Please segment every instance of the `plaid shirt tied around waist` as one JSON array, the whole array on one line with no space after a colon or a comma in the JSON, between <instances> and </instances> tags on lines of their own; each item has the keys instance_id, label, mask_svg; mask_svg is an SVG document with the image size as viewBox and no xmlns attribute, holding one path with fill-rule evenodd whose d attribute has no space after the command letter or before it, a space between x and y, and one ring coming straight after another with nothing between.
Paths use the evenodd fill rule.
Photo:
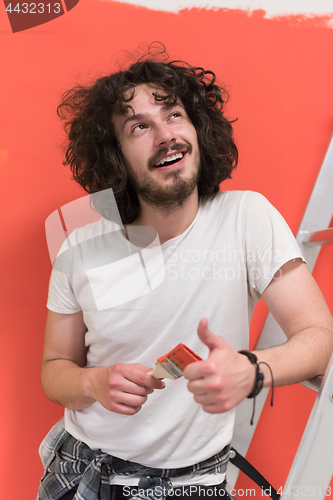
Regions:
<instances>
[{"instance_id":1,"label":"plaid shirt tied around waist","mask_svg":"<svg viewBox=\"0 0 333 500\"><path fill-rule=\"evenodd\" d=\"M111 498L110 478L115 474L119 475L134 476L138 478L138 493L127 500L163 500L173 488L170 478L194 474L203 474L219 472L225 472L227 467L230 445L226 446L221 452L198 464L178 469L157 469L144 466L112 456L99 450L93 450L84 443L71 436L63 427L59 430L58 426L56 438L54 434L46 437L40 451L45 470L37 496L37 500L58 500L67 492L77 487L76 493L73 500L94 500ZM43 446L48 448L49 457L47 462L43 461Z\"/></svg>"}]
</instances>

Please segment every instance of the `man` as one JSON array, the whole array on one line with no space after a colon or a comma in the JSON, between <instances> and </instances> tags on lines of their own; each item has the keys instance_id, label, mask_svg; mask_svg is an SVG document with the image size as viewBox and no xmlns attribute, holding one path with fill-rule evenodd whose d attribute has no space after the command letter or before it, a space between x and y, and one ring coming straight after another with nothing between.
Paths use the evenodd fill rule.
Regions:
<instances>
[{"instance_id":1,"label":"man","mask_svg":"<svg viewBox=\"0 0 333 500\"><path fill-rule=\"evenodd\" d=\"M220 183L230 175L237 162L237 149L233 141L231 124L223 114L223 90L216 85L213 73L181 63L158 62L149 58L135 63L127 70L97 80L93 86L69 90L59 108L60 116L67 119L70 141L66 157L75 178L90 194L112 187L124 225L128 228L147 226L157 230L164 258L165 279L155 290L132 301L126 311L120 306L99 309L94 307L88 277L53 271L50 285L42 376L43 389L50 399L65 406L65 430L60 429L53 444L50 436L47 445L50 455L39 493L39 499L76 499L119 498L172 496L172 488L180 488L179 498L200 496L199 488L216 488L214 496L230 498L225 490L225 471L232 432L235 406L245 398L259 393L263 375L264 385L278 385L294 383L324 372L333 347L333 324L331 315L318 288L307 269L297 245L283 219L261 195L249 192L218 192ZM249 324L255 304L262 296L289 339L284 345L255 353L258 359L237 351L247 349ZM180 379L166 382L150 376L155 359L169 351L180 342L185 343L204 359L189 365Z\"/></svg>"}]
</instances>

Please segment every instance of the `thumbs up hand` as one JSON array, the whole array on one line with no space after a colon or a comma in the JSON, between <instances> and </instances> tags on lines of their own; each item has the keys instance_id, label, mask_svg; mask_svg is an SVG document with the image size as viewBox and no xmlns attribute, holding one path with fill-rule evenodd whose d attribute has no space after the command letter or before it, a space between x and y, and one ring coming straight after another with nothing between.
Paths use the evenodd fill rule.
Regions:
<instances>
[{"instance_id":1,"label":"thumbs up hand","mask_svg":"<svg viewBox=\"0 0 333 500\"><path fill-rule=\"evenodd\" d=\"M232 349L229 345L223 338L216 335L208 329L208 319L202 319L198 326L197 332L200 339L209 349L209 355L207 360L199 361L191 364L186 367L183 373L184 377L189 381L187 385L189 391L194 394L194 400L198 403L202 405L204 411L211 413L220 413L228 411L238 404L250 394L253 389L256 373L255 365L251 364L247 357Z\"/></svg>"}]
</instances>

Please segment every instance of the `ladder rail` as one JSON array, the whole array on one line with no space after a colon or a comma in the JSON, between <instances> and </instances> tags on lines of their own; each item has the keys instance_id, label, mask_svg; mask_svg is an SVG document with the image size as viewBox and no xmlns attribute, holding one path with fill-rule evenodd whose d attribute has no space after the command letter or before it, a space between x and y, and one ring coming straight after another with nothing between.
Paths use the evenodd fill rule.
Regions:
<instances>
[{"instance_id":1,"label":"ladder rail","mask_svg":"<svg viewBox=\"0 0 333 500\"><path fill-rule=\"evenodd\" d=\"M306 260L308 268L312 272L320 251L322 241L331 239L331 231L327 232L324 228L329 226L333 215L333 198L332 194L333 178L333 137L332 137L326 154L298 231L296 239ZM245 457L269 391L266 388L256 400L256 412L253 425L249 430L248 419L251 409L251 400L245 400L237 406L234 437L232 443L234 448ZM286 342L286 336L281 328L269 312L257 345L255 349L264 349ZM327 378L322 382L321 376L301 383L303 385L322 394ZM232 465L228 470L228 481L231 485L235 485L239 471ZM315 473L319 481L321 466L321 461L316 461L311 476ZM292 467L294 477L296 477L299 460ZM311 426L317 425L317 420L313 417L307 431L308 433ZM322 479L324 485L328 486L326 475ZM333 455L332 453L331 468L331 478L333 471ZM325 232L324 239L322 234L318 239L318 232ZM315 242L306 241L312 238L319 240ZM315 412L318 405L316 403L312 412ZM313 497L320 500L318 495ZM318 394L317 398L323 397ZM288 476L289 486L291 484ZM328 432L332 432L330 427Z\"/></svg>"},{"instance_id":2,"label":"ladder rail","mask_svg":"<svg viewBox=\"0 0 333 500\"><path fill-rule=\"evenodd\" d=\"M317 397L313 407L299 446L281 496L281 500L297 498L301 496L318 500L323 500L326 496L326 492L332 478L333 466L333 437L332 428L333 406L333 353L332 355L324 377Z\"/></svg>"},{"instance_id":3,"label":"ladder rail","mask_svg":"<svg viewBox=\"0 0 333 500\"><path fill-rule=\"evenodd\" d=\"M307 243L304 239L305 235L318 232L323 230L323 228L328 228L333 216L333 198L332 194L333 182L333 137L332 137L320 171L313 190L297 234L296 239L300 246L305 259L306 259L308 268L312 272L321 248L320 244L315 245Z\"/></svg>"}]
</instances>

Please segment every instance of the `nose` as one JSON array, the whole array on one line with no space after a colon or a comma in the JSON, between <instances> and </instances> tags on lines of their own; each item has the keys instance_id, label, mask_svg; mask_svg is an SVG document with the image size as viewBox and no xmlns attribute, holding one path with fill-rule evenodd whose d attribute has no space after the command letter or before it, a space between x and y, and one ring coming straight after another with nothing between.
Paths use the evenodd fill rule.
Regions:
<instances>
[{"instance_id":1,"label":"nose","mask_svg":"<svg viewBox=\"0 0 333 500\"><path fill-rule=\"evenodd\" d=\"M169 147L168 146L173 143L177 141L176 140L175 132L171 126L164 123L159 123L159 124L155 126L155 145L160 147L163 146Z\"/></svg>"}]
</instances>

